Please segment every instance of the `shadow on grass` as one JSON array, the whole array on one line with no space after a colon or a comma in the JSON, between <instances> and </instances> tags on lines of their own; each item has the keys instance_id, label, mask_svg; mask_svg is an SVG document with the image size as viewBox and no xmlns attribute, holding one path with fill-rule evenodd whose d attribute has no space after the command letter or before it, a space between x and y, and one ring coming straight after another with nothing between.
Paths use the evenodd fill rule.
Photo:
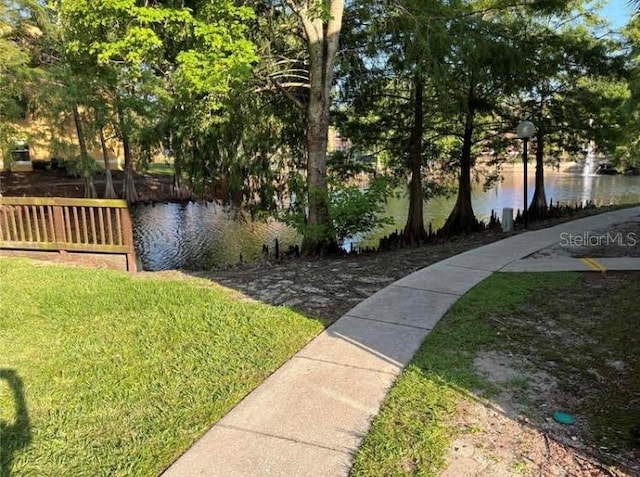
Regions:
<instances>
[{"instance_id":1,"label":"shadow on grass","mask_svg":"<svg viewBox=\"0 0 640 477\"><path fill-rule=\"evenodd\" d=\"M0 369L0 382L6 382L10 390L14 404L13 415L13 422L6 422L0 419L0 477L10 477L11 473L14 454L18 451L28 446L31 441L31 427L23 389L22 379L18 375L13 369Z\"/></svg>"}]
</instances>

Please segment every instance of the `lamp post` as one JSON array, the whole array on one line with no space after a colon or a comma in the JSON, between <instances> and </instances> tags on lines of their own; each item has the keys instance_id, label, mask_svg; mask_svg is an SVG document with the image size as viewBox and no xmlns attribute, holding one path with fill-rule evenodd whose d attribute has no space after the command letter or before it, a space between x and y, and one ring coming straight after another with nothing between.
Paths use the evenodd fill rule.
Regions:
<instances>
[{"instance_id":1,"label":"lamp post","mask_svg":"<svg viewBox=\"0 0 640 477\"><path fill-rule=\"evenodd\" d=\"M528 160L527 156L528 152L528 140L534 135L536 131L534 124L529 121L522 121L517 125L516 132L518 137L523 140L523 155L524 177L524 195L523 218L523 223L525 230L528 226L527 219L528 195L527 190L528 179L527 172L527 166Z\"/></svg>"}]
</instances>

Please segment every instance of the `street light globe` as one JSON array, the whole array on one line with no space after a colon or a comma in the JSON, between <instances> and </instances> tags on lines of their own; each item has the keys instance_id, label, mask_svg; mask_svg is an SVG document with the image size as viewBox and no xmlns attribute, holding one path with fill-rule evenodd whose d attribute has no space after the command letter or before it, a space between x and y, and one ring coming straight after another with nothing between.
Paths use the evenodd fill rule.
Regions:
<instances>
[{"instance_id":1,"label":"street light globe","mask_svg":"<svg viewBox=\"0 0 640 477\"><path fill-rule=\"evenodd\" d=\"M529 121L523 121L518 124L516 130L517 136L521 139L528 139L532 137L535 133L536 129L533 123Z\"/></svg>"}]
</instances>

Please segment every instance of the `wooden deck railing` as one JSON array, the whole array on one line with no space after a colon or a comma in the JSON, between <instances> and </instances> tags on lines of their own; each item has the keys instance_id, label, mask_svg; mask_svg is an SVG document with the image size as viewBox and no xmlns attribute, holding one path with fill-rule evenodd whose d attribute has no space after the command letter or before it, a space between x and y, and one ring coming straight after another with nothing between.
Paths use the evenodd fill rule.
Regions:
<instances>
[{"instance_id":1,"label":"wooden deck railing","mask_svg":"<svg viewBox=\"0 0 640 477\"><path fill-rule=\"evenodd\" d=\"M72 252L89 252L105 254L120 254L126 256L126 268L130 271L136 271L136 263L131 220L126 200L79 199L34 197L0 197L0 249Z\"/></svg>"}]
</instances>

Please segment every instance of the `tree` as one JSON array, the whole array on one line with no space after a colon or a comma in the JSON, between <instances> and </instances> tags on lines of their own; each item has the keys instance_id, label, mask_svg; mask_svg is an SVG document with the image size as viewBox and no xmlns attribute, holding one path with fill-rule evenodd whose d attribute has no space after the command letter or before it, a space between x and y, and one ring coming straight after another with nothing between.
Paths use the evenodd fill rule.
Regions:
<instances>
[{"instance_id":1,"label":"tree","mask_svg":"<svg viewBox=\"0 0 640 477\"><path fill-rule=\"evenodd\" d=\"M80 158L81 170L85 185L85 198L95 198L97 195L93 181L93 177L89 168L89 161L94 162L88 154L88 150L86 142L86 138L78 106L75 102L73 105L73 116L80 149Z\"/></svg>"},{"instance_id":2,"label":"tree","mask_svg":"<svg viewBox=\"0 0 640 477\"><path fill-rule=\"evenodd\" d=\"M385 166L404 179L409 176L409 205L406 223L403 232L404 240L408 243L420 242L426 235L423 214L423 203L436 181L425 187L427 171L435 158L437 113L434 102L440 71L449 43L445 25L453 10L438 1L424 1L405 0L391 4L367 1L352 9L345 38L345 53L340 63L342 102L346 104L340 115L340 126L354 143L354 149L375 152L386 157Z\"/></svg>"},{"instance_id":3,"label":"tree","mask_svg":"<svg viewBox=\"0 0 640 477\"><path fill-rule=\"evenodd\" d=\"M94 181L94 175L97 168L95 162L88 153L93 131L89 104L103 102L104 97L98 98L98 86L103 72L94 67L87 57L69 51L61 17L55 9L46 9L40 17L41 33L31 47L31 63L45 72L40 78L38 93L30 97L30 106L34 111L34 115L48 117L64 137L71 123L75 129L79 151L74 161L68 162L68 167L83 178L85 197L97 197ZM52 140L51 153L57 156L56 145Z\"/></svg>"},{"instance_id":4,"label":"tree","mask_svg":"<svg viewBox=\"0 0 640 477\"><path fill-rule=\"evenodd\" d=\"M548 17L531 11L526 35L519 38L526 68L528 83L520 94L520 105L517 109L520 117L530 119L536 124L535 148L536 170L534 195L528 209L529 219L543 218L547 215L548 205L544 185L544 172L545 158L549 158L552 147L559 152L566 150L582 153L591 140L604 145L610 133L611 116L607 117L607 110L616 109L626 94L620 84L624 71L620 55L610 53L621 49L612 38L601 37L595 32L601 21L591 13L582 11L573 5Z\"/></svg>"},{"instance_id":5,"label":"tree","mask_svg":"<svg viewBox=\"0 0 640 477\"><path fill-rule=\"evenodd\" d=\"M142 131L158 120L155 111L170 111L173 101L197 101L206 107L206 114L214 118L236 79L247 75L255 58L252 44L244 38L245 22L253 16L250 8L236 6L227 1L205 2L163 2L141 5L134 0L115 1L60 0L59 10L65 32L67 49L74 56L85 59L90 67L102 70L104 79L108 80L108 87L102 90L113 109L113 126L122 142L125 161L124 197L128 200L135 200L137 196L133 179L135 152L140 150Z\"/></svg>"},{"instance_id":6,"label":"tree","mask_svg":"<svg viewBox=\"0 0 640 477\"><path fill-rule=\"evenodd\" d=\"M26 1L15 1L13 2L1 2L0 7L0 149L9 150L14 137L13 120L27 115L28 101L32 93L33 87L41 74L40 70L31 63L31 47L42 34L40 24L42 13L39 3Z\"/></svg>"},{"instance_id":7,"label":"tree","mask_svg":"<svg viewBox=\"0 0 640 477\"><path fill-rule=\"evenodd\" d=\"M637 173L640 169L640 109L638 103L640 96L640 16L636 15L622 31L624 41L622 50L627 72L624 100L617 107L603 109L609 114L605 121L599 122L598 126L608 126L606 139L600 142L613 156L616 163L631 173Z\"/></svg>"},{"instance_id":8,"label":"tree","mask_svg":"<svg viewBox=\"0 0 640 477\"><path fill-rule=\"evenodd\" d=\"M307 190L308 214L302 250L309 254L317 254L335 245L335 236L329 212L329 197L327 181L327 149L330 107L331 103L330 93L334 75L334 63L338 47L345 4L344 0L328 0L321 3L314 0L285 0L286 4L297 18L306 42L309 66L309 95L307 107L306 142L307 148Z\"/></svg>"},{"instance_id":9,"label":"tree","mask_svg":"<svg viewBox=\"0 0 640 477\"><path fill-rule=\"evenodd\" d=\"M451 22L450 33L455 40L447 59L447 71L444 80L449 86L448 90L443 90L446 96L439 98L439 104L445 108L444 113L462 133L458 137L460 142L459 159L458 193L455 205L444 226L442 232L447 235L477 231L482 227L474 215L471 198L472 186L471 173L475 160L473 150L476 143L486 141L487 137L496 134L496 129L493 123L494 116L500 110L504 96L518 86L520 80L518 75L519 53L511 40L515 31L521 26L498 12L483 15L475 13L472 9L465 15L460 15ZM484 124L479 125L479 118Z\"/></svg>"},{"instance_id":10,"label":"tree","mask_svg":"<svg viewBox=\"0 0 640 477\"><path fill-rule=\"evenodd\" d=\"M103 102L103 104L93 104L93 111L95 119L95 124L98 131L100 146L103 158L103 163L105 175L105 188L103 197L106 199L111 199L117 197L114 187L106 136L105 138L105 129L108 124L106 117L108 113Z\"/></svg>"}]
</instances>

